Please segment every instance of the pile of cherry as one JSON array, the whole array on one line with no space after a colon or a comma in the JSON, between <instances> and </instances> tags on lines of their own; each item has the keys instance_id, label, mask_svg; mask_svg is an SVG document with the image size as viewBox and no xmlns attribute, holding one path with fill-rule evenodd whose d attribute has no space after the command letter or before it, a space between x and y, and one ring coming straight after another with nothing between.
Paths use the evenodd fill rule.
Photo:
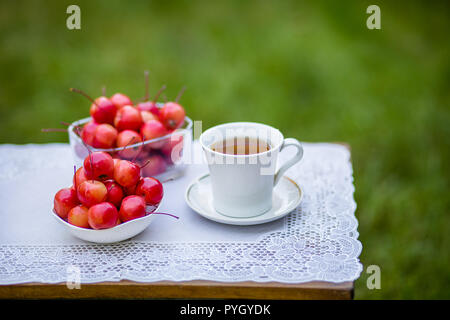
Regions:
<instances>
[{"instance_id":1,"label":"pile of cherry","mask_svg":"<svg viewBox=\"0 0 450 320\"><path fill-rule=\"evenodd\" d=\"M131 146L155 139L170 135L185 123L185 110L178 102L184 90L184 87L174 101L165 102L160 108L156 102L161 93L165 90L165 85L160 89L152 101L148 96L148 75L146 71L146 92L143 101L135 103L126 95L121 93L116 93L109 98L103 95L94 100L81 90L71 88L71 91L80 93L91 101L90 113L92 120L84 125L82 129L78 128L78 133L84 143L97 149L121 148L114 157L141 162L151 160L149 165L143 167L143 176L152 176L162 173L180 157L179 153L173 152L174 148L183 142L183 136L176 134L158 141L147 143L143 149Z\"/></svg>"},{"instance_id":2,"label":"pile of cherry","mask_svg":"<svg viewBox=\"0 0 450 320\"><path fill-rule=\"evenodd\" d=\"M106 152L91 152L85 159L82 167L75 171L72 187L59 190L54 197L54 212L60 217L75 226L84 228L101 229L111 228L122 223L151 214L163 214L178 217L168 214L154 212L163 198L163 184L158 180L151 177L141 177L141 169L136 163L126 160L114 159Z\"/></svg>"}]
</instances>

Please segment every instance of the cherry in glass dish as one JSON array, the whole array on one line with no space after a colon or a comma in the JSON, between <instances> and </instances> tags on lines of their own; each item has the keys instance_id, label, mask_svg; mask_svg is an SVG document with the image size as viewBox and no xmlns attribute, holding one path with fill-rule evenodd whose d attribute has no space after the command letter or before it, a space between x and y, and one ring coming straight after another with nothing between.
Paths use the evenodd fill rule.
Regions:
<instances>
[{"instance_id":1,"label":"cherry in glass dish","mask_svg":"<svg viewBox=\"0 0 450 320\"><path fill-rule=\"evenodd\" d=\"M133 137L125 137L130 141L122 147L106 148L96 148L88 145L92 152L101 151L109 153L113 158L133 161L143 168L141 170L141 175L145 177L156 177L159 179L172 179L182 175L187 161L183 158L187 156L188 152L184 152L185 149L191 147L192 139L192 120L186 116L183 125L171 132L160 137L134 143ZM93 119L89 117L73 122L68 128L69 140L71 147L75 165L78 167L82 166L84 160L89 153L86 145L80 137L82 128ZM150 125L149 128L143 128L151 131L153 129Z\"/></svg>"}]
</instances>

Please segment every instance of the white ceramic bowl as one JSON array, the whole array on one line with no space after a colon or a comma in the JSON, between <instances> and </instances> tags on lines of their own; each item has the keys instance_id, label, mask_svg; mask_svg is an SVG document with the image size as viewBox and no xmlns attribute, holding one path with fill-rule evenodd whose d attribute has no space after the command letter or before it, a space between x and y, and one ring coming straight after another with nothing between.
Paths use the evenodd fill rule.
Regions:
<instances>
[{"instance_id":1,"label":"white ceramic bowl","mask_svg":"<svg viewBox=\"0 0 450 320\"><path fill-rule=\"evenodd\" d=\"M119 242L134 237L146 229L155 218L156 215L151 213L141 218L136 219L124 222L112 228L97 230L78 227L69 223L60 217L55 212L51 212L58 222L69 232L74 236L80 239L91 242L98 243L110 243ZM153 211L157 212L158 207Z\"/></svg>"}]
</instances>

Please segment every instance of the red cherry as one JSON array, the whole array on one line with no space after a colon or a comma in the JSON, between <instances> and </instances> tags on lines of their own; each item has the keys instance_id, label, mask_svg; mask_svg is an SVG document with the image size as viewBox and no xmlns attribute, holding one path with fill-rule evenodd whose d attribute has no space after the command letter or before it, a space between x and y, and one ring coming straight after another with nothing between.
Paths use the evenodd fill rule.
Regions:
<instances>
[{"instance_id":1,"label":"red cherry","mask_svg":"<svg viewBox=\"0 0 450 320\"><path fill-rule=\"evenodd\" d=\"M125 160L120 160L115 163L114 169L114 180L118 183L123 187L130 187L137 184L140 178L140 167L136 164L132 162Z\"/></svg>"},{"instance_id":2,"label":"red cherry","mask_svg":"<svg viewBox=\"0 0 450 320\"><path fill-rule=\"evenodd\" d=\"M111 203L115 205L117 207L119 207L124 196L124 193L122 187L117 183L113 180L108 180L104 182L104 183L107 189L107 199L106 201Z\"/></svg>"},{"instance_id":3,"label":"red cherry","mask_svg":"<svg viewBox=\"0 0 450 320\"><path fill-rule=\"evenodd\" d=\"M94 100L88 95L84 92L78 89L70 88L70 91L78 93L82 95L92 102L92 104L90 109L90 113L94 120L98 123L107 123L112 124L117 110L116 106L106 97L102 96Z\"/></svg>"},{"instance_id":4,"label":"red cherry","mask_svg":"<svg viewBox=\"0 0 450 320\"><path fill-rule=\"evenodd\" d=\"M88 208L82 205L78 205L71 209L68 214L68 222L73 225L83 228L90 228L90 226L88 222Z\"/></svg>"},{"instance_id":5,"label":"red cherry","mask_svg":"<svg viewBox=\"0 0 450 320\"><path fill-rule=\"evenodd\" d=\"M136 195L132 195L124 198L121 205L119 213L120 220L124 222L145 216L146 214L146 204L144 198Z\"/></svg>"},{"instance_id":6,"label":"red cherry","mask_svg":"<svg viewBox=\"0 0 450 320\"><path fill-rule=\"evenodd\" d=\"M157 115L149 111L141 111L141 116L144 123L151 120L159 120Z\"/></svg>"},{"instance_id":7,"label":"red cherry","mask_svg":"<svg viewBox=\"0 0 450 320\"><path fill-rule=\"evenodd\" d=\"M107 149L112 148L115 146L118 133L116 129L112 125L108 124L101 124L96 127L96 128L93 141L92 146L96 148Z\"/></svg>"},{"instance_id":8,"label":"red cherry","mask_svg":"<svg viewBox=\"0 0 450 320\"><path fill-rule=\"evenodd\" d=\"M116 106L106 97L102 96L95 100L90 109L90 113L94 120L98 123L104 123L113 124L115 115L116 115L117 110Z\"/></svg>"},{"instance_id":9,"label":"red cherry","mask_svg":"<svg viewBox=\"0 0 450 320\"><path fill-rule=\"evenodd\" d=\"M150 140L164 136L168 134L167 130L161 122L157 120L152 120L145 122L142 126L140 131L144 141L149 140ZM152 142L149 146L152 148L157 149L162 147L165 143L164 139L161 141Z\"/></svg>"},{"instance_id":10,"label":"red cherry","mask_svg":"<svg viewBox=\"0 0 450 320\"><path fill-rule=\"evenodd\" d=\"M90 179L89 178L88 176L87 176L85 171L83 167L80 167L76 172L74 175L73 180L73 185L77 187L78 186L82 183Z\"/></svg>"},{"instance_id":11,"label":"red cherry","mask_svg":"<svg viewBox=\"0 0 450 320\"><path fill-rule=\"evenodd\" d=\"M73 179L73 185L76 186L77 186L83 182L90 179L87 175L85 169L84 171L84 167L79 167L81 168L76 169Z\"/></svg>"},{"instance_id":12,"label":"red cherry","mask_svg":"<svg viewBox=\"0 0 450 320\"><path fill-rule=\"evenodd\" d=\"M176 129L182 126L184 122L185 116L185 111L183 107L179 104L175 102L167 102L160 111L160 117L161 121L167 129Z\"/></svg>"},{"instance_id":13,"label":"red cherry","mask_svg":"<svg viewBox=\"0 0 450 320\"><path fill-rule=\"evenodd\" d=\"M126 95L121 93L115 93L110 99L111 102L116 106L117 110L118 110L124 106L129 105L133 105L133 103L131 99Z\"/></svg>"},{"instance_id":14,"label":"red cherry","mask_svg":"<svg viewBox=\"0 0 450 320\"><path fill-rule=\"evenodd\" d=\"M136 106L141 112L144 111L149 112L156 116L156 118L159 114L159 109L156 103L157 102L149 101L145 101L147 102L142 102L137 104Z\"/></svg>"},{"instance_id":15,"label":"red cherry","mask_svg":"<svg viewBox=\"0 0 450 320\"><path fill-rule=\"evenodd\" d=\"M132 106L128 105L121 108L117 113L114 120L114 124L118 131L122 131L127 129L132 130L138 131L143 123L141 115L139 110Z\"/></svg>"},{"instance_id":16,"label":"red cherry","mask_svg":"<svg viewBox=\"0 0 450 320\"><path fill-rule=\"evenodd\" d=\"M100 180L104 180L112 178L114 174L114 162L112 157L108 153L104 152L93 152L88 155L84 160L84 169L86 176L90 179Z\"/></svg>"},{"instance_id":17,"label":"red cherry","mask_svg":"<svg viewBox=\"0 0 450 320\"><path fill-rule=\"evenodd\" d=\"M153 205L154 206L158 205L161 201L164 195L163 186L160 181L154 178L150 177L145 177L140 180L136 188L136 195L142 196L145 198L145 202L149 205Z\"/></svg>"},{"instance_id":18,"label":"red cherry","mask_svg":"<svg viewBox=\"0 0 450 320\"><path fill-rule=\"evenodd\" d=\"M150 177L155 176L162 173L166 171L167 167L166 161L165 161L163 157L157 154L155 154L147 158L147 164L143 165L141 170L142 176L146 177Z\"/></svg>"},{"instance_id":19,"label":"red cherry","mask_svg":"<svg viewBox=\"0 0 450 320\"><path fill-rule=\"evenodd\" d=\"M56 194L54 198L54 210L61 218L66 219L70 210L74 207L78 205L80 203L77 197L77 195L75 189L71 188L65 188L60 190L56 193Z\"/></svg>"},{"instance_id":20,"label":"red cherry","mask_svg":"<svg viewBox=\"0 0 450 320\"><path fill-rule=\"evenodd\" d=\"M129 147L126 146L137 144L142 142L142 138L141 138L140 134L135 131L131 130L124 130L119 133L117 139L117 146L119 148L124 148L118 152L120 156L121 157L127 159L132 159L140 152L141 146Z\"/></svg>"},{"instance_id":21,"label":"red cherry","mask_svg":"<svg viewBox=\"0 0 450 320\"><path fill-rule=\"evenodd\" d=\"M102 202L91 207L88 212L88 221L90 226L94 229L103 229L110 228L116 226L119 216L117 208L109 202Z\"/></svg>"},{"instance_id":22,"label":"red cherry","mask_svg":"<svg viewBox=\"0 0 450 320\"><path fill-rule=\"evenodd\" d=\"M183 135L178 133L173 133L162 148L161 147L161 151L165 157L165 158L169 165L175 163L179 161L182 155L183 147Z\"/></svg>"},{"instance_id":23,"label":"red cherry","mask_svg":"<svg viewBox=\"0 0 450 320\"><path fill-rule=\"evenodd\" d=\"M83 141L87 144L91 146L93 146L94 139L96 130L98 125L95 121L91 121L87 123L86 123L83 128L81 132L81 137Z\"/></svg>"},{"instance_id":24,"label":"red cherry","mask_svg":"<svg viewBox=\"0 0 450 320\"><path fill-rule=\"evenodd\" d=\"M107 191L106 187L102 182L94 180L89 180L84 182L77 187L77 195L80 202L85 206L90 207L94 205L102 202L106 200L107 196Z\"/></svg>"}]
</instances>

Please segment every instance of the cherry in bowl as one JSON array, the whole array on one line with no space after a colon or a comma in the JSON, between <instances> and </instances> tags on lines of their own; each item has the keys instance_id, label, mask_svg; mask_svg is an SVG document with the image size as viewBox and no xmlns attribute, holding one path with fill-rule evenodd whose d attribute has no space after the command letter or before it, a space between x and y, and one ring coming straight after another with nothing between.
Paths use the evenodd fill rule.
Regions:
<instances>
[{"instance_id":1,"label":"cherry in bowl","mask_svg":"<svg viewBox=\"0 0 450 320\"><path fill-rule=\"evenodd\" d=\"M91 152L102 151L108 153L113 159L126 160L137 162L141 168L141 176L154 176L162 180L181 175L186 168L185 163L187 162L185 156L191 153L183 151L192 147L192 120L186 116L183 124L180 128L171 131L167 130L163 136L159 135L159 132L155 133L154 128L150 127L151 130L143 130L147 134L155 134L158 136L149 140L143 141L139 132L126 129L117 133L117 140L120 146L112 148L97 148L90 146ZM74 162L78 168L82 166L85 158L89 154L84 142L80 136L83 131L79 128L87 128L84 134L89 137L95 134L97 127L90 117L72 123L68 128L69 140L71 146ZM109 174L105 174L105 180L109 178ZM164 105L159 104L160 108ZM90 139L94 140L94 136Z\"/></svg>"}]
</instances>

